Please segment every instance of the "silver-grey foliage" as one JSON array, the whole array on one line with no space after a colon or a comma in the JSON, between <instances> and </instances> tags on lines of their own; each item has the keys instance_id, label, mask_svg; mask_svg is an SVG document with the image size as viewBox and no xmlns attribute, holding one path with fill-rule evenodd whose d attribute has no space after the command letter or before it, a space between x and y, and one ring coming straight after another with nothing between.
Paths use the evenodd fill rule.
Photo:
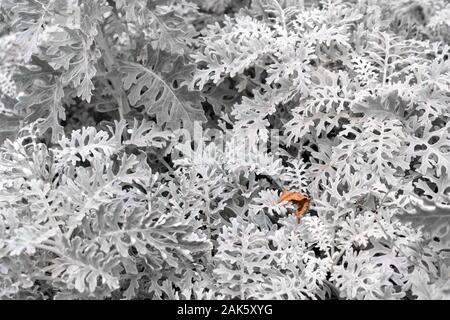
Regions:
<instances>
[{"instance_id":1,"label":"silver-grey foliage","mask_svg":"<svg viewBox=\"0 0 450 320\"><path fill-rule=\"evenodd\" d=\"M450 299L450 6L446 0L322 0L257 0L247 1L215 0L97 0L1 0L0 5L0 141L0 299L130 299L139 298L162 299ZM295 202L278 201L283 191L298 192L312 199L308 213L299 220L295 218Z\"/></svg>"}]
</instances>

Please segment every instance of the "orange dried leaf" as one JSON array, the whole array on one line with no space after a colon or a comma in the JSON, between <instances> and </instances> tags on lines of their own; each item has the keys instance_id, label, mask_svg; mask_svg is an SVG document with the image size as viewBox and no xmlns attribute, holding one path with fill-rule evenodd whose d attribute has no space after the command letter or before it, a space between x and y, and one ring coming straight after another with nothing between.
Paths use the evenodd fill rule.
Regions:
<instances>
[{"instance_id":1,"label":"orange dried leaf","mask_svg":"<svg viewBox=\"0 0 450 320\"><path fill-rule=\"evenodd\" d=\"M295 216L299 219L304 216L309 209L310 204L310 200L309 198L305 198L303 201L299 202L297 202L297 210Z\"/></svg>"},{"instance_id":2,"label":"orange dried leaf","mask_svg":"<svg viewBox=\"0 0 450 320\"><path fill-rule=\"evenodd\" d=\"M279 202L288 201L303 201L306 197L300 193L294 192L285 191L280 197L279 200Z\"/></svg>"},{"instance_id":3,"label":"orange dried leaf","mask_svg":"<svg viewBox=\"0 0 450 320\"><path fill-rule=\"evenodd\" d=\"M307 197L299 193L295 192L284 191L280 198L279 197L279 202L288 201L293 201L297 206L297 210L295 214L298 220L305 215L309 208L310 204L310 199Z\"/></svg>"}]
</instances>

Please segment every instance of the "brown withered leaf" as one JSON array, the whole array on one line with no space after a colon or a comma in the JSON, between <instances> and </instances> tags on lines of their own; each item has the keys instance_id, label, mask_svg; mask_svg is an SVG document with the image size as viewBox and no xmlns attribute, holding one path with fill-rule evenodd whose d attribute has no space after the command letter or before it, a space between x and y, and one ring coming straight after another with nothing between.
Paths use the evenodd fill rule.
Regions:
<instances>
[{"instance_id":1,"label":"brown withered leaf","mask_svg":"<svg viewBox=\"0 0 450 320\"><path fill-rule=\"evenodd\" d=\"M297 192L284 191L280 197L279 202L287 201L291 201L295 203L297 205L297 209L295 215L296 216L298 221L305 215L309 208L310 204L310 199L307 197Z\"/></svg>"}]
</instances>

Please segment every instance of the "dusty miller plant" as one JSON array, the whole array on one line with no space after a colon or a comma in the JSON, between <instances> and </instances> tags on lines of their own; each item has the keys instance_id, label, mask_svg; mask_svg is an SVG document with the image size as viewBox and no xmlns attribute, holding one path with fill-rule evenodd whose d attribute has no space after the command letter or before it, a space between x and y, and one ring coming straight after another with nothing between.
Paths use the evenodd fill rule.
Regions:
<instances>
[{"instance_id":1,"label":"dusty miller plant","mask_svg":"<svg viewBox=\"0 0 450 320\"><path fill-rule=\"evenodd\" d=\"M0 5L0 140L0 299L450 299L450 6L446 0L345 0L323 1L293 0L211 1L81 0L1 0ZM299 192L312 199L308 213L300 221L294 217L295 204L278 200L283 191Z\"/></svg>"}]
</instances>

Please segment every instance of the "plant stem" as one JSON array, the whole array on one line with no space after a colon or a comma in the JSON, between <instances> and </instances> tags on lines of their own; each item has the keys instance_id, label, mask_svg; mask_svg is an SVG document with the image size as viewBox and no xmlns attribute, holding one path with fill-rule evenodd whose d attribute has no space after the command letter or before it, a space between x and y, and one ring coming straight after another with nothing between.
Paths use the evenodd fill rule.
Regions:
<instances>
[{"instance_id":1,"label":"plant stem","mask_svg":"<svg viewBox=\"0 0 450 320\"><path fill-rule=\"evenodd\" d=\"M96 37L96 42L102 52L106 69L106 75L105 75L110 82L112 88L111 92L113 96L116 100L119 106L119 112L121 121L125 114L129 113L131 110L126 93L123 89L120 78L118 77L117 64L112 53L102 30L99 27L98 33Z\"/></svg>"}]
</instances>

